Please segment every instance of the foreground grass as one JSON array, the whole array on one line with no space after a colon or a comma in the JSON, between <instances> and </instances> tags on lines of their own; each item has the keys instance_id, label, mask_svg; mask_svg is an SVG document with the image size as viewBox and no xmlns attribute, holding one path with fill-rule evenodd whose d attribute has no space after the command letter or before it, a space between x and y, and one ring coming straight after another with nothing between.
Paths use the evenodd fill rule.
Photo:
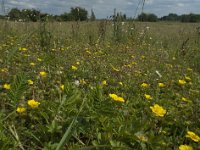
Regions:
<instances>
[{"instance_id":1,"label":"foreground grass","mask_svg":"<svg viewBox=\"0 0 200 150\"><path fill-rule=\"evenodd\" d=\"M9 23L7 27L13 29L8 31L2 30L1 44L0 49L1 53L0 62L1 103L0 146L3 149L97 149L185 149L187 145L199 150L200 133L199 104L200 91L199 60L200 56L199 49L199 36L194 29L199 24L170 24L164 23L150 24L146 23L140 24L127 23L123 26L118 26L122 29L113 37L112 22L106 22L106 33L100 28L98 22L89 23L75 23L62 24L48 23L45 30L40 24L22 23L18 29L19 23ZM189 42L184 43L189 37Z\"/></svg>"}]
</instances>

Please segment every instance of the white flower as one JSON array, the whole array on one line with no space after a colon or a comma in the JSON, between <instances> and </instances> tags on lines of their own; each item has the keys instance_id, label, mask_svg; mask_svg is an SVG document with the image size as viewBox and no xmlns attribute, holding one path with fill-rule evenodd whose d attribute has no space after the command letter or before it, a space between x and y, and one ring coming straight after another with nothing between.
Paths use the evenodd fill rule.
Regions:
<instances>
[{"instance_id":1,"label":"white flower","mask_svg":"<svg viewBox=\"0 0 200 150\"><path fill-rule=\"evenodd\" d=\"M75 80L74 84L78 86L80 85L80 84L79 80Z\"/></svg>"}]
</instances>

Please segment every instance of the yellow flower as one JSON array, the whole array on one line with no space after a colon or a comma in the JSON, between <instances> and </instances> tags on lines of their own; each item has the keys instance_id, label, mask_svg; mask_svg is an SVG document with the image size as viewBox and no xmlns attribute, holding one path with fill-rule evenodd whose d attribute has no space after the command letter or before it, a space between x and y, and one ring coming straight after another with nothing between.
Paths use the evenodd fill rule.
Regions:
<instances>
[{"instance_id":1,"label":"yellow flower","mask_svg":"<svg viewBox=\"0 0 200 150\"><path fill-rule=\"evenodd\" d=\"M187 145L180 145L179 148L179 150L193 150L193 148L191 146Z\"/></svg>"},{"instance_id":2,"label":"yellow flower","mask_svg":"<svg viewBox=\"0 0 200 150\"><path fill-rule=\"evenodd\" d=\"M72 67L71 65L72 70L77 70L78 68L77 67L72 65Z\"/></svg>"},{"instance_id":3,"label":"yellow flower","mask_svg":"<svg viewBox=\"0 0 200 150\"><path fill-rule=\"evenodd\" d=\"M103 80L102 83L102 85L107 85L107 81L105 80Z\"/></svg>"},{"instance_id":4,"label":"yellow flower","mask_svg":"<svg viewBox=\"0 0 200 150\"><path fill-rule=\"evenodd\" d=\"M5 72L4 73L8 72L8 69L7 68L3 68L2 70L1 68L1 72Z\"/></svg>"},{"instance_id":5,"label":"yellow flower","mask_svg":"<svg viewBox=\"0 0 200 150\"><path fill-rule=\"evenodd\" d=\"M144 59L145 57L146 56L142 55L141 58Z\"/></svg>"},{"instance_id":6,"label":"yellow flower","mask_svg":"<svg viewBox=\"0 0 200 150\"><path fill-rule=\"evenodd\" d=\"M27 80L27 81L29 85L33 85L34 82L31 80Z\"/></svg>"},{"instance_id":7,"label":"yellow flower","mask_svg":"<svg viewBox=\"0 0 200 150\"><path fill-rule=\"evenodd\" d=\"M125 102L125 100L121 97L120 97L115 94L109 94L110 97L114 100L120 102Z\"/></svg>"},{"instance_id":8,"label":"yellow flower","mask_svg":"<svg viewBox=\"0 0 200 150\"><path fill-rule=\"evenodd\" d=\"M118 82L118 84L122 86L124 84L122 82Z\"/></svg>"},{"instance_id":9,"label":"yellow flower","mask_svg":"<svg viewBox=\"0 0 200 150\"><path fill-rule=\"evenodd\" d=\"M61 90L65 91L64 90L64 84L60 85Z\"/></svg>"},{"instance_id":10,"label":"yellow flower","mask_svg":"<svg viewBox=\"0 0 200 150\"><path fill-rule=\"evenodd\" d=\"M163 83L158 83L158 86L161 88L165 87L165 84Z\"/></svg>"},{"instance_id":11,"label":"yellow flower","mask_svg":"<svg viewBox=\"0 0 200 150\"><path fill-rule=\"evenodd\" d=\"M141 86L143 88L148 88L150 85L146 83L142 83Z\"/></svg>"},{"instance_id":12,"label":"yellow flower","mask_svg":"<svg viewBox=\"0 0 200 150\"><path fill-rule=\"evenodd\" d=\"M28 105L32 108L37 108L40 104L41 103L33 99L32 100L28 100Z\"/></svg>"},{"instance_id":13,"label":"yellow flower","mask_svg":"<svg viewBox=\"0 0 200 150\"><path fill-rule=\"evenodd\" d=\"M37 58L37 59L39 62L44 61L40 58Z\"/></svg>"},{"instance_id":14,"label":"yellow flower","mask_svg":"<svg viewBox=\"0 0 200 150\"><path fill-rule=\"evenodd\" d=\"M151 95L146 94L144 95L147 100L152 100L153 99Z\"/></svg>"},{"instance_id":15,"label":"yellow flower","mask_svg":"<svg viewBox=\"0 0 200 150\"><path fill-rule=\"evenodd\" d=\"M87 82L83 79L81 79L80 82L80 84L85 85L86 83Z\"/></svg>"},{"instance_id":16,"label":"yellow flower","mask_svg":"<svg viewBox=\"0 0 200 150\"><path fill-rule=\"evenodd\" d=\"M31 66L35 66L35 63L31 62L30 64Z\"/></svg>"},{"instance_id":17,"label":"yellow flower","mask_svg":"<svg viewBox=\"0 0 200 150\"><path fill-rule=\"evenodd\" d=\"M5 83L3 86L4 89L9 90L11 88L10 84Z\"/></svg>"},{"instance_id":18,"label":"yellow flower","mask_svg":"<svg viewBox=\"0 0 200 150\"><path fill-rule=\"evenodd\" d=\"M16 111L19 113L24 113L26 110L26 108L22 107L17 107Z\"/></svg>"},{"instance_id":19,"label":"yellow flower","mask_svg":"<svg viewBox=\"0 0 200 150\"><path fill-rule=\"evenodd\" d=\"M43 71L39 72L39 75L42 77L46 77L47 75L47 73Z\"/></svg>"},{"instance_id":20,"label":"yellow flower","mask_svg":"<svg viewBox=\"0 0 200 150\"><path fill-rule=\"evenodd\" d=\"M153 113L155 113L156 116L162 117L166 114L166 110L162 107L157 104L153 105L155 106L150 106L150 110L151 109Z\"/></svg>"},{"instance_id":21,"label":"yellow flower","mask_svg":"<svg viewBox=\"0 0 200 150\"><path fill-rule=\"evenodd\" d=\"M193 132L192 131L188 131L186 137L191 139L196 142L200 142L200 137Z\"/></svg>"},{"instance_id":22,"label":"yellow flower","mask_svg":"<svg viewBox=\"0 0 200 150\"><path fill-rule=\"evenodd\" d=\"M21 48L20 46L19 50L23 51L27 51L27 48L23 47L25 48Z\"/></svg>"},{"instance_id":23,"label":"yellow flower","mask_svg":"<svg viewBox=\"0 0 200 150\"><path fill-rule=\"evenodd\" d=\"M181 85L185 85L186 83L186 81L184 80L178 80L178 84Z\"/></svg>"},{"instance_id":24,"label":"yellow flower","mask_svg":"<svg viewBox=\"0 0 200 150\"><path fill-rule=\"evenodd\" d=\"M80 62L76 62L77 65L80 65Z\"/></svg>"}]
</instances>

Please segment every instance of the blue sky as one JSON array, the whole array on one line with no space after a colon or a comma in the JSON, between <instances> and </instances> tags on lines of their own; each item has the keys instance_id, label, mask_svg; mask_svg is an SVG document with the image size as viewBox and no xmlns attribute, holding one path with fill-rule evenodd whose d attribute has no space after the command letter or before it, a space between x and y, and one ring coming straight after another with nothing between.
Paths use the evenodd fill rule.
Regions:
<instances>
[{"instance_id":1,"label":"blue sky","mask_svg":"<svg viewBox=\"0 0 200 150\"><path fill-rule=\"evenodd\" d=\"M105 18L113 14L114 7L115 8L120 12L127 14L128 17L134 17L136 13L136 9L138 5L140 0L42 0L44 1L38 0L4 0L5 6L8 12L11 8L16 7L21 9L26 8L30 9L32 8L41 10L42 12L46 12L52 14L60 14L64 12L69 12L71 7L81 6L82 7L88 10L89 14L91 9L93 9L97 18ZM199 13L200 15L200 0L146 0L146 3L144 7L144 12L150 13L154 13L159 16L168 15L166 14L173 13L181 14L194 13ZM138 13L142 12L141 11L141 4L137 12Z\"/></svg>"}]
</instances>

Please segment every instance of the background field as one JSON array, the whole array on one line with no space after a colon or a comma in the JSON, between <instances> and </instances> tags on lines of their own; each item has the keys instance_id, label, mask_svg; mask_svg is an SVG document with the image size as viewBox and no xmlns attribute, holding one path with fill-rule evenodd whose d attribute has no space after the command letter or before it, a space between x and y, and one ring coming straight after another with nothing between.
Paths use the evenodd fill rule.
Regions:
<instances>
[{"instance_id":1,"label":"background field","mask_svg":"<svg viewBox=\"0 0 200 150\"><path fill-rule=\"evenodd\" d=\"M200 29L200 24L163 22L151 23L108 21L84 22L44 22L38 23L1 21L0 28L0 79L1 109L0 118L1 122L0 145L1 149L42 149L46 150L55 149L150 149L179 149L179 145L190 145L195 149L199 149L200 121L200 98ZM151 109L156 103L167 111L162 117ZM185 136L188 131L196 133L196 140ZM37 103L35 107L27 103L32 98ZM116 94L118 99L111 97L110 94ZM24 108L24 111L19 111L19 108ZM40 73L45 71L46 75ZM120 102L119 98L125 100Z\"/></svg>"}]
</instances>

